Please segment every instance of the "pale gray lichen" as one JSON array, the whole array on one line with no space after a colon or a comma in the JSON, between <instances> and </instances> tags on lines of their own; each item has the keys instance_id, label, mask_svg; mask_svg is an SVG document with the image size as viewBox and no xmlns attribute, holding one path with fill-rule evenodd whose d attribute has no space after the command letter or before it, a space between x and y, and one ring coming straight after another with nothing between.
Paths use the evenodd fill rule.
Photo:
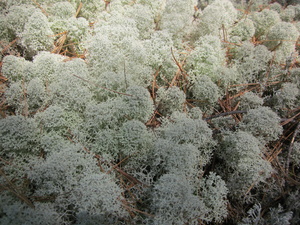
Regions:
<instances>
[{"instance_id":1,"label":"pale gray lichen","mask_svg":"<svg viewBox=\"0 0 300 225\"><path fill-rule=\"evenodd\" d=\"M194 11L194 7L195 1L193 0L188 0L183 3L181 1L173 0L167 0L166 5L163 12L160 21L159 29L166 30L171 34L177 38L182 36L183 34L187 33L187 29L186 28L190 26L192 24ZM176 20L173 19L176 18Z\"/></svg>"},{"instance_id":2,"label":"pale gray lichen","mask_svg":"<svg viewBox=\"0 0 300 225\"><path fill-rule=\"evenodd\" d=\"M20 35L21 37L21 41L22 45L26 48L26 52L29 56L33 56L39 51L51 50L53 46L53 33L50 27L50 25L46 16L41 12L34 12L29 18L24 27L24 29Z\"/></svg>"},{"instance_id":3,"label":"pale gray lichen","mask_svg":"<svg viewBox=\"0 0 300 225\"><path fill-rule=\"evenodd\" d=\"M195 48L190 54L187 59L187 64L186 66L187 70L191 76L198 76L205 75L209 77L214 81L216 81L220 79L217 72L220 67L225 63L225 50L222 45L222 43L218 36L207 35L200 38L195 44Z\"/></svg>"},{"instance_id":4,"label":"pale gray lichen","mask_svg":"<svg viewBox=\"0 0 300 225\"><path fill-rule=\"evenodd\" d=\"M240 102L239 109L243 110L247 110L247 111L251 109L257 108L262 106L264 102L264 99L258 96L258 94L251 92L247 92L239 98Z\"/></svg>"},{"instance_id":5,"label":"pale gray lichen","mask_svg":"<svg viewBox=\"0 0 300 225\"><path fill-rule=\"evenodd\" d=\"M72 198L78 211L78 213L82 212L86 212L90 216L95 215L105 217L123 217L128 214L122 204L123 197L122 196L122 189L117 185L112 176L107 174L98 172L94 174L87 173L78 183L74 189Z\"/></svg>"},{"instance_id":6,"label":"pale gray lichen","mask_svg":"<svg viewBox=\"0 0 300 225\"><path fill-rule=\"evenodd\" d=\"M292 211L288 211L284 210L284 209L279 203L277 208L271 208L266 220L268 221L265 221L269 224L278 225L289 225L291 224L290 221L291 220L293 216L293 212Z\"/></svg>"},{"instance_id":7,"label":"pale gray lichen","mask_svg":"<svg viewBox=\"0 0 300 225\"><path fill-rule=\"evenodd\" d=\"M219 87L213 82L212 82L211 78L205 75L198 75L200 76L191 77L190 80L191 85L189 89L192 98L196 101L195 103L200 107L202 111L206 111L211 109L216 103L221 96Z\"/></svg>"},{"instance_id":8,"label":"pale gray lichen","mask_svg":"<svg viewBox=\"0 0 300 225\"><path fill-rule=\"evenodd\" d=\"M209 128L207 123L203 120L201 118L197 119L192 119L183 113L174 112L169 119L164 120L162 125L159 130L160 137L164 139L173 143L180 144L193 144L200 152L202 159L200 164L204 165L209 161L213 149L212 148L215 144L212 138L212 132Z\"/></svg>"},{"instance_id":9,"label":"pale gray lichen","mask_svg":"<svg viewBox=\"0 0 300 225\"><path fill-rule=\"evenodd\" d=\"M231 28L230 35L233 36L237 36L241 41L245 41L248 40L254 36L255 32L255 28L254 24L252 20L248 18L246 18L241 20Z\"/></svg>"},{"instance_id":10,"label":"pale gray lichen","mask_svg":"<svg viewBox=\"0 0 300 225\"><path fill-rule=\"evenodd\" d=\"M133 19L136 21L136 25L139 30L139 33L142 39L143 38L148 39L151 35L152 34L154 29L155 29L155 24L154 22L155 16L152 11L153 8L149 5L147 3L149 2L145 2L142 4L134 4L126 7L126 9L124 13L125 16Z\"/></svg>"},{"instance_id":11,"label":"pale gray lichen","mask_svg":"<svg viewBox=\"0 0 300 225\"><path fill-rule=\"evenodd\" d=\"M247 132L241 131L233 133L228 133L224 138L223 142L220 147L218 154L225 162L225 167L220 171L226 180L227 186L230 191L230 195L234 196L238 198L247 194L250 187L256 185L260 182L264 182L271 174L272 170L271 164L267 161L263 159L262 154L262 146L259 139L255 138L254 136Z\"/></svg>"},{"instance_id":12,"label":"pale gray lichen","mask_svg":"<svg viewBox=\"0 0 300 225\"><path fill-rule=\"evenodd\" d=\"M291 156L291 158L293 162L296 167L300 167L300 142L294 142L291 150L292 151Z\"/></svg>"},{"instance_id":13,"label":"pale gray lichen","mask_svg":"<svg viewBox=\"0 0 300 225\"><path fill-rule=\"evenodd\" d=\"M63 218L63 213L57 212L54 205L50 203L42 203L38 202L35 204L35 208L28 207L26 203L14 200L8 195L4 196L2 193L1 198L2 203L0 207L1 214L0 223L4 225L15 224L15 225L34 224L39 224L42 220L44 225L58 224L62 224L66 222Z\"/></svg>"},{"instance_id":14,"label":"pale gray lichen","mask_svg":"<svg viewBox=\"0 0 300 225\"><path fill-rule=\"evenodd\" d=\"M288 5L280 14L280 16L282 20L283 21L288 22L292 22L294 19L296 15L295 7L296 9L296 7L292 5Z\"/></svg>"},{"instance_id":15,"label":"pale gray lichen","mask_svg":"<svg viewBox=\"0 0 300 225\"><path fill-rule=\"evenodd\" d=\"M261 45L256 46L252 43L247 41L248 42L244 42L241 46L236 48L234 53L233 60L240 75L239 78L240 82L255 82L263 79L264 77L264 72L268 69L269 63L269 62L272 58L272 53L265 46Z\"/></svg>"},{"instance_id":16,"label":"pale gray lichen","mask_svg":"<svg viewBox=\"0 0 300 225\"><path fill-rule=\"evenodd\" d=\"M145 123L150 119L152 115L154 110L154 106L152 98L151 99L150 94L146 88L138 86L132 86L127 89L126 94L130 96L124 96L123 101L123 108L122 110L124 114L125 115L129 118L139 120Z\"/></svg>"},{"instance_id":17,"label":"pale gray lichen","mask_svg":"<svg viewBox=\"0 0 300 225\"><path fill-rule=\"evenodd\" d=\"M168 173L182 173L187 179L188 177L188 182L192 184L197 183L196 177L197 177L203 172L202 170L204 161L204 157L201 155L201 151L194 145L190 143L179 144L173 141L161 138L156 141L155 146L155 153L156 161L161 161L157 167L161 170L156 170L159 175L162 171L166 171Z\"/></svg>"},{"instance_id":18,"label":"pale gray lichen","mask_svg":"<svg viewBox=\"0 0 300 225\"><path fill-rule=\"evenodd\" d=\"M87 61L89 65L91 76L98 78L101 77L101 74L107 72L114 72L118 74L123 74L129 80L134 80L135 85L142 85L145 87L150 84L152 69L148 64L148 54L141 40L139 40L139 32L133 19L129 18L125 18L119 14L115 14L117 15L111 16L97 26L94 30L95 34L91 37L91 41L87 44L87 49L89 53L87 57Z\"/></svg>"},{"instance_id":19,"label":"pale gray lichen","mask_svg":"<svg viewBox=\"0 0 300 225\"><path fill-rule=\"evenodd\" d=\"M255 204L248 210L247 215L248 213L248 217L242 219L242 221L237 224L240 225L248 225L253 224L262 225L264 224L264 220L261 215L261 211L262 209L260 204Z\"/></svg>"},{"instance_id":20,"label":"pale gray lichen","mask_svg":"<svg viewBox=\"0 0 300 225\"><path fill-rule=\"evenodd\" d=\"M47 92L46 87L44 83L41 79L38 78L34 78L27 84L26 91L28 106L29 113L32 113L37 112L37 111L42 109L42 107L46 107L47 104L49 99L49 95Z\"/></svg>"},{"instance_id":21,"label":"pale gray lichen","mask_svg":"<svg viewBox=\"0 0 300 225\"><path fill-rule=\"evenodd\" d=\"M81 146L70 143L58 152L56 151L49 152L45 160L41 159L31 163L32 170L27 171L28 177L38 188L35 189L35 194L42 196L54 196L52 205L54 205L59 212L70 215L68 208L71 203L74 206L75 218L77 213L88 211L90 215L100 214L107 218L121 216L125 216L126 213L122 206L121 201L122 197L121 195L122 191L115 182L113 175L110 175L100 172L96 161L91 154L85 153Z\"/></svg>"},{"instance_id":22,"label":"pale gray lichen","mask_svg":"<svg viewBox=\"0 0 300 225\"><path fill-rule=\"evenodd\" d=\"M143 46L144 46L147 53L146 58L146 65L149 65L155 71L159 70L162 74L162 76L167 78L168 80L172 79L177 69L177 67L173 60L171 53L171 48L173 48L174 44L171 34L164 30L159 31L161 30L151 33L150 39L143 40ZM176 57L176 51L172 51L175 55ZM157 82L159 82L161 80L157 79Z\"/></svg>"},{"instance_id":23,"label":"pale gray lichen","mask_svg":"<svg viewBox=\"0 0 300 225\"><path fill-rule=\"evenodd\" d=\"M30 75L26 73L26 70L31 67L31 63L28 61L27 61L22 57L18 57L11 55L9 55L4 57L2 63L3 63L2 67L2 71L3 75L13 82L23 80L28 81L31 79Z\"/></svg>"},{"instance_id":24,"label":"pale gray lichen","mask_svg":"<svg viewBox=\"0 0 300 225\"><path fill-rule=\"evenodd\" d=\"M167 89L163 88L159 88L157 92L157 96L156 100L158 107L157 105L159 112L163 115L169 115L176 111L182 112L184 110L185 106L186 96L184 92L178 87L174 86Z\"/></svg>"},{"instance_id":25,"label":"pale gray lichen","mask_svg":"<svg viewBox=\"0 0 300 225\"><path fill-rule=\"evenodd\" d=\"M33 153L37 150L35 147L38 140L39 133L37 128L38 126L34 119L30 118L26 118L20 115L15 116L9 116L6 118L0 120L0 134L1 138L0 149L4 152L9 155L15 153Z\"/></svg>"},{"instance_id":26,"label":"pale gray lichen","mask_svg":"<svg viewBox=\"0 0 300 225\"><path fill-rule=\"evenodd\" d=\"M61 2L57 2L51 5L50 6L47 11L48 11L50 15L56 17L64 19L71 18L69 17L75 16L76 10L74 6L74 5L67 1L59 1Z\"/></svg>"},{"instance_id":27,"label":"pale gray lichen","mask_svg":"<svg viewBox=\"0 0 300 225\"><path fill-rule=\"evenodd\" d=\"M153 143L153 138L152 134L148 131L146 126L141 122L137 120L132 120L125 122L117 133L116 137L119 145L120 152L125 156L129 156L132 158L138 157L139 155L146 154L151 147Z\"/></svg>"},{"instance_id":28,"label":"pale gray lichen","mask_svg":"<svg viewBox=\"0 0 300 225\"><path fill-rule=\"evenodd\" d=\"M160 178L156 184L153 189L152 204L151 208L155 215L152 223L157 225L164 224L178 224L178 225L186 223L193 224L197 224L197 218L203 217L206 212L204 203L196 196L194 194L194 188L190 185L185 177L179 174L168 173L164 175Z\"/></svg>"},{"instance_id":29,"label":"pale gray lichen","mask_svg":"<svg viewBox=\"0 0 300 225\"><path fill-rule=\"evenodd\" d=\"M63 62L66 58L61 55L55 54L49 53L51 52L41 51L43 52L39 52L39 54L35 55L33 59L32 65L30 65L30 71L32 74L31 76L40 78L41 79L46 82L51 82L49 83L55 82L58 78L62 79L62 77L60 77L60 67Z\"/></svg>"},{"instance_id":30,"label":"pale gray lichen","mask_svg":"<svg viewBox=\"0 0 300 225\"><path fill-rule=\"evenodd\" d=\"M6 88L6 90L5 95L7 103L12 106L15 110L16 113L21 114L25 111L24 110L28 108L28 107L27 103L26 105L23 103L26 103L24 97L25 90L23 86L22 88L22 83L20 82L12 82L8 88Z\"/></svg>"},{"instance_id":31,"label":"pale gray lichen","mask_svg":"<svg viewBox=\"0 0 300 225\"><path fill-rule=\"evenodd\" d=\"M79 15L85 18L90 21L95 21L97 18L99 13L105 10L105 5L106 5L105 1L91 0L80 0L80 1L76 0L72 0L71 3L73 2L77 3L75 5L78 7L81 1L81 3L82 3L84 7L80 10L80 14Z\"/></svg>"},{"instance_id":32,"label":"pale gray lichen","mask_svg":"<svg viewBox=\"0 0 300 225\"><path fill-rule=\"evenodd\" d=\"M24 30L25 25L28 21L31 15L34 13L39 11L34 6L26 4L22 4L16 5L9 7L9 10L6 16L6 20L7 22L6 24L9 31L11 33L15 36L17 37L21 37L21 35Z\"/></svg>"},{"instance_id":33,"label":"pale gray lichen","mask_svg":"<svg viewBox=\"0 0 300 225\"><path fill-rule=\"evenodd\" d=\"M297 29L292 23L284 22L280 22L273 25L267 33L264 45L267 46L270 51L274 51L276 52L275 57L275 61L285 63L286 59L295 51L295 44L298 39L299 35L299 33Z\"/></svg>"},{"instance_id":34,"label":"pale gray lichen","mask_svg":"<svg viewBox=\"0 0 300 225\"><path fill-rule=\"evenodd\" d=\"M127 89L126 95L122 95L115 98L111 98L106 101L101 103L97 103L92 101L88 102L84 114L85 118L84 129L89 131L90 135L94 136L98 131L100 129L104 129L108 128L110 129L114 129L122 125L125 121L134 119L146 123L151 117L153 113L154 107L153 102L148 91L145 88L137 86L132 86Z\"/></svg>"},{"instance_id":35,"label":"pale gray lichen","mask_svg":"<svg viewBox=\"0 0 300 225\"><path fill-rule=\"evenodd\" d=\"M92 101L93 94L90 90L90 85L83 80L85 76L84 72L80 73L82 71L84 71L84 63L76 62L65 62L60 70L60 74L57 74L57 80L49 84L48 89L52 104L58 105L65 108L69 110L71 109L78 112L84 112L87 102ZM76 77L78 73L82 75L81 79Z\"/></svg>"},{"instance_id":36,"label":"pale gray lichen","mask_svg":"<svg viewBox=\"0 0 300 225\"><path fill-rule=\"evenodd\" d=\"M270 9L275 11L279 13L281 13L281 12L283 9L281 5L277 2L273 2L275 3L270 4Z\"/></svg>"},{"instance_id":37,"label":"pale gray lichen","mask_svg":"<svg viewBox=\"0 0 300 225\"><path fill-rule=\"evenodd\" d=\"M273 10L267 9L265 9L259 12L254 12L250 17L250 19L254 22L255 30L255 36L259 38L266 34L270 29L273 26L281 21L279 13Z\"/></svg>"},{"instance_id":38,"label":"pale gray lichen","mask_svg":"<svg viewBox=\"0 0 300 225\"><path fill-rule=\"evenodd\" d=\"M205 220L208 221L220 222L224 220L224 218L226 218L228 214L227 209L227 195L229 191L226 186L226 184L219 175L216 174L212 172L202 180L201 179L200 188L200 193L201 199L204 203L208 211L206 215Z\"/></svg>"},{"instance_id":39,"label":"pale gray lichen","mask_svg":"<svg viewBox=\"0 0 300 225\"><path fill-rule=\"evenodd\" d=\"M279 124L280 120L279 116L268 107L261 107L254 109L250 109L247 113L243 118L242 122L240 124L240 128L241 130L249 132L256 137L263 143L267 143L271 141L275 141L282 133L283 129L281 125Z\"/></svg>"},{"instance_id":40,"label":"pale gray lichen","mask_svg":"<svg viewBox=\"0 0 300 225\"><path fill-rule=\"evenodd\" d=\"M199 9L193 7L197 1L189 0L184 5L181 1L169 0L115 0L111 1L63 0L38 1L39 5L30 0L5 0L0 3L0 17L1 57L6 54L19 55L24 57L9 56L3 57L2 75L9 79L7 83L2 84L4 109L3 117L0 121L1 149L1 165L6 176L0 176L2 187L8 187L7 177L21 194L35 205L35 210L7 191L1 191L0 224L38 224L41 220L46 224L175 224L222 223L227 215L227 193L236 204L248 203L245 199L259 202L259 196L268 196L261 203L266 204L279 193L280 187L272 183L269 189L263 184L273 171L270 163L264 158L265 150L264 145L277 139L282 130L278 116L271 111L280 105L289 109L299 105L299 71L291 66L298 66L298 58L291 54L296 49L283 44L294 42L283 40L295 33L293 26L280 22L279 13L284 21L299 20L299 6L290 6L284 10L280 5L270 5L271 10L265 9L270 0L253 1L248 5L246 1L228 0L202 0L198 2ZM230 102L232 107L239 105L238 110L247 110L239 122L232 117L219 117L206 121L210 114L214 114L221 109L216 103L228 89L228 96L245 93L242 97ZM299 212L295 203L285 212L280 207L264 215L264 222L288 224L291 216L290 210L296 213L294 219L296 225ZM69 57L50 53L53 44L64 34L66 39L61 50ZM262 89L246 93L241 84L251 82ZM299 152L293 148L290 166L297 166ZM265 105L272 106L272 110L262 106L263 99L257 96L265 97ZM281 104L271 105L270 95ZM229 217L229 222L238 223L238 218ZM248 222L259 224L258 219ZM85 59L72 59L74 55ZM261 207L254 207L255 214ZM154 215L146 218L147 213ZM294 147L298 146L296 139Z\"/></svg>"},{"instance_id":41,"label":"pale gray lichen","mask_svg":"<svg viewBox=\"0 0 300 225\"><path fill-rule=\"evenodd\" d=\"M200 33L203 35L212 35L216 36L219 35L220 31L223 29L227 30L230 26L232 26L235 21L237 18L237 11L230 0L220 0L218 1L214 1L206 7L204 9L200 17L200 23L198 28Z\"/></svg>"},{"instance_id":42,"label":"pale gray lichen","mask_svg":"<svg viewBox=\"0 0 300 225\"><path fill-rule=\"evenodd\" d=\"M277 110L281 111L285 111L288 109L292 109L295 107L296 107L297 98L299 97L300 93L299 89L296 84L288 82L285 83L281 85L283 86L278 90L275 93L275 94L272 99L274 101L273 104L274 104L273 107Z\"/></svg>"},{"instance_id":43,"label":"pale gray lichen","mask_svg":"<svg viewBox=\"0 0 300 225\"><path fill-rule=\"evenodd\" d=\"M76 128L82 121L82 120L77 112L73 111L65 110L64 108L57 105L52 105L42 112L37 113L34 118L37 123L38 123L41 130L41 132L47 132L45 133L53 132L53 131L61 135L66 135L69 130L72 130Z\"/></svg>"},{"instance_id":44,"label":"pale gray lichen","mask_svg":"<svg viewBox=\"0 0 300 225\"><path fill-rule=\"evenodd\" d=\"M62 203L62 207L66 206L74 200L62 196L66 193L68 196L72 196L72 191L85 176L92 173L96 174L100 173L99 168L97 166L97 162L93 155L84 152L84 151L80 145L73 144L69 142L67 146L60 146L64 148L59 151L51 151L44 160L41 158L34 161L30 162L30 167L28 167L26 172L30 181L39 187L35 189L35 194L41 196L58 195L56 199L56 204Z\"/></svg>"},{"instance_id":45,"label":"pale gray lichen","mask_svg":"<svg viewBox=\"0 0 300 225\"><path fill-rule=\"evenodd\" d=\"M8 25L7 17L2 14L0 16L0 39L2 40L3 44L8 44L13 35L14 34L11 34L8 28L8 27L7 23ZM1 57L0 59L2 60L2 53L0 56ZM1 48L1 53L2 51L2 46ZM1 13L1 9L0 7L0 11Z\"/></svg>"}]
</instances>

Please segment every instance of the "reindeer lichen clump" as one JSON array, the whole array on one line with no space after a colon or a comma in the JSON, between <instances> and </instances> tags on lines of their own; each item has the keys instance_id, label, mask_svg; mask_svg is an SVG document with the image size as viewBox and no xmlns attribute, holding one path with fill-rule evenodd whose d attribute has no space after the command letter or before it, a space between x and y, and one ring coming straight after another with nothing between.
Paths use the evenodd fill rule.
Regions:
<instances>
[{"instance_id":1,"label":"reindeer lichen clump","mask_svg":"<svg viewBox=\"0 0 300 225\"><path fill-rule=\"evenodd\" d=\"M3 0L0 4L0 116L0 183L1 187L0 224L172 224L299 224L299 164L300 158L299 141L300 63L299 59L300 5L295 1L278 1L194 0L102 0Z\"/></svg>"}]
</instances>

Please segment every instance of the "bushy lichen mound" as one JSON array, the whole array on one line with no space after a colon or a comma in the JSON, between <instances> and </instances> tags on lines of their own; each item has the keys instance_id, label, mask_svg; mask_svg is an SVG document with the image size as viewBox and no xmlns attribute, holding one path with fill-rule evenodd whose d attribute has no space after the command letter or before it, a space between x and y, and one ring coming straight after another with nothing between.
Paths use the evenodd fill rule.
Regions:
<instances>
[{"instance_id":1,"label":"bushy lichen mound","mask_svg":"<svg viewBox=\"0 0 300 225\"><path fill-rule=\"evenodd\" d=\"M298 1L187 0L1 0L0 5L0 172L0 224L69 224L144 224L148 225L191 224L299 224L299 144L300 62L299 58L300 8Z\"/></svg>"}]
</instances>

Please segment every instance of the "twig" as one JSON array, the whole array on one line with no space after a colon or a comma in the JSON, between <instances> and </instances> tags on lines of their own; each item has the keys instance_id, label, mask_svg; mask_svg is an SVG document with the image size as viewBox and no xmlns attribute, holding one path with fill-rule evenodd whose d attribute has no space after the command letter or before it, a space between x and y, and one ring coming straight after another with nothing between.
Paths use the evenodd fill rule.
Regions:
<instances>
[{"instance_id":1,"label":"twig","mask_svg":"<svg viewBox=\"0 0 300 225\"><path fill-rule=\"evenodd\" d=\"M32 0L41 10L48 18L49 15L45 10L36 0Z\"/></svg>"},{"instance_id":2,"label":"twig","mask_svg":"<svg viewBox=\"0 0 300 225\"><path fill-rule=\"evenodd\" d=\"M205 118L203 119L206 121L219 117L224 116L238 114L245 113L248 111L244 110L240 110L238 111L234 111L226 112L215 115Z\"/></svg>"},{"instance_id":3,"label":"twig","mask_svg":"<svg viewBox=\"0 0 300 225\"><path fill-rule=\"evenodd\" d=\"M124 59L124 72L125 86L126 90L128 87L127 79L126 74L126 62Z\"/></svg>"},{"instance_id":4,"label":"twig","mask_svg":"<svg viewBox=\"0 0 300 225\"><path fill-rule=\"evenodd\" d=\"M108 11L108 7L109 7L111 0L104 0L105 4L105 11Z\"/></svg>"},{"instance_id":5,"label":"twig","mask_svg":"<svg viewBox=\"0 0 300 225\"><path fill-rule=\"evenodd\" d=\"M171 53L174 60L179 69L180 69L181 73L185 72L184 71L182 68L182 67L175 57L172 47L171 48Z\"/></svg>"},{"instance_id":6,"label":"twig","mask_svg":"<svg viewBox=\"0 0 300 225\"><path fill-rule=\"evenodd\" d=\"M12 41L6 46L5 46L1 52L1 53L3 56L5 52L14 44L20 39L18 38L16 38L16 39Z\"/></svg>"},{"instance_id":7,"label":"twig","mask_svg":"<svg viewBox=\"0 0 300 225\"><path fill-rule=\"evenodd\" d=\"M257 88L258 87L254 87L250 88L246 90L245 89L236 94L236 95L229 97L230 100L234 99L243 95L246 93L251 91Z\"/></svg>"},{"instance_id":8,"label":"twig","mask_svg":"<svg viewBox=\"0 0 300 225\"><path fill-rule=\"evenodd\" d=\"M107 173L108 174L110 174L112 170L113 170L119 166L121 164L130 158L130 156L128 156L126 157L120 161L120 162L113 166L112 167Z\"/></svg>"},{"instance_id":9,"label":"twig","mask_svg":"<svg viewBox=\"0 0 300 225\"><path fill-rule=\"evenodd\" d=\"M0 161L4 162L6 165L12 165L12 163L6 160L4 160L4 159L0 157Z\"/></svg>"},{"instance_id":10,"label":"twig","mask_svg":"<svg viewBox=\"0 0 300 225\"><path fill-rule=\"evenodd\" d=\"M141 211L137 209L133 208L122 202L122 205L126 208L132 211L133 211L146 215L150 217L154 217L154 215Z\"/></svg>"},{"instance_id":11,"label":"twig","mask_svg":"<svg viewBox=\"0 0 300 225\"><path fill-rule=\"evenodd\" d=\"M228 86L231 87L229 88L234 87L247 86L258 85L260 84L258 83L249 83L245 84L237 84Z\"/></svg>"},{"instance_id":12,"label":"twig","mask_svg":"<svg viewBox=\"0 0 300 225\"><path fill-rule=\"evenodd\" d=\"M27 91L25 87L25 82L23 78L22 83L22 84L23 100L22 98L23 102L23 104L24 106L22 110L22 115L25 115L23 116L28 117L29 113L29 107L27 97Z\"/></svg>"},{"instance_id":13,"label":"twig","mask_svg":"<svg viewBox=\"0 0 300 225\"><path fill-rule=\"evenodd\" d=\"M77 17L83 5L81 1L80 3L74 16L75 16L75 19Z\"/></svg>"},{"instance_id":14,"label":"twig","mask_svg":"<svg viewBox=\"0 0 300 225\"><path fill-rule=\"evenodd\" d=\"M274 50L278 50L276 49L281 46L283 42L281 40L272 50L271 48L271 52L276 51Z\"/></svg>"},{"instance_id":15,"label":"twig","mask_svg":"<svg viewBox=\"0 0 300 225\"><path fill-rule=\"evenodd\" d=\"M299 132L300 128L300 122L298 122L298 124L293 135L288 151L288 153L286 165L286 174L288 175L290 161L290 157L292 152L295 139Z\"/></svg>"},{"instance_id":16,"label":"twig","mask_svg":"<svg viewBox=\"0 0 300 225\"><path fill-rule=\"evenodd\" d=\"M175 85L183 88L184 93L188 92L187 91L187 84L189 83L187 78L188 74L186 72L183 68L181 63L179 63L174 54L172 47L171 48L171 52L173 59L175 62L178 68L178 69L169 86L170 87L174 86ZM179 78L181 78L182 76L182 79ZM181 74L181 77L180 76Z\"/></svg>"},{"instance_id":17,"label":"twig","mask_svg":"<svg viewBox=\"0 0 300 225\"><path fill-rule=\"evenodd\" d=\"M152 89L152 98L155 103L155 87L157 87L156 80L157 76L158 76L162 66L160 64L159 68L158 68L153 76Z\"/></svg>"},{"instance_id":18,"label":"twig","mask_svg":"<svg viewBox=\"0 0 300 225\"><path fill-rule=\"evenodd\" d=\"M178 67L178 70L179 68L181 75L183 72L183 70L180 64L175 57L172 47L171 48L171 52L173 59ZM178 79L178 75L179 75L177 71L171 82L170 87L171 87L176 83L174 82Z\"/></svg>"},{"instance_id":19,"label":"twig","mask_svg":"<svg viewBox=\"0 0 300 225\"><path fill-rule=\"evenodd\" d=\"M226 42L227 42L227 32L225 28L224 24L222 24L222 27L223 39L224 37L223 41Z\"/></svg>"},{"instance_id":20,"label":"twig","mask_svg":"<svg viewBox=\"0 0 300 225\"><path fill-rule=\"evenodd\" d=\"M55 47L53 51L52 52L52 53L59 54L64 46L65 40L66 42L68 32L66 31L63 32L59 34L58 35L62 34L63 35L56 40L58 41L55 41ZM55 36L57 36L56 34Z\"/></svg>"},{"instance_id":21,"label":"twig","mask_svg":"<svg viewBox=\"0 0 300 225\"><path fill-rule=\"evenodd\" d=\"M0 169L0 175L7 181L8 187L3 186L5 185L0 185L2 186L9 191L15 195L21 200L25 202L28 206L34 209L35 207L31 201L24 195L18 191L16 187L7 177L1 168Z\"/></svg>"},{"instance_id":22,"label":"twig","mask_svg":"<svg viewBox=\"0 0 300 225\"><path fill-rule=\"evenodd\" d=\"M295 118L300 115L300 113L299 113L294 116L290 118L286 119L282 119L280 125L284 126L285 125L293 121L294 121Z\"/></svg>"},{"instance_id":23,"label":"twig","mask_svg":"<svg viewBox=\"0 0 300 225\"><path fill-rule=\"evenodd\" d=\"M114 168L114 169L125 177L131 182L136 185L137 184L144 186L148 186L144 184L134 177L125 172L117 167Z\"/></svg>"}]
</instances>

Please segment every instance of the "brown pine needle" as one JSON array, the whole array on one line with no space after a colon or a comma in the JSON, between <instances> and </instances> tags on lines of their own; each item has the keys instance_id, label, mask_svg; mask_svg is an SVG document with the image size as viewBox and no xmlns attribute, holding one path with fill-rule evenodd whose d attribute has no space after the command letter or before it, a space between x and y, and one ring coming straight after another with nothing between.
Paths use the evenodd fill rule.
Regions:
<instances>
[{"instance_id":1,"label":"brown pine needle","mask_svg":"<svg viewBox=\"0 0 300 225\"><path fill-rule=\"evenodd\" d=\"M67 31L63 32L63 35L55 42L55 46L56 46L52 52L52 53L59 54L64 46L64 44L67 38Z\"/></svg>"},{"instance_id":2,"label":"brown pine needle","mask_svg":"<svg viewBox=\"0 0 300 225\"><path fill-rule=\"evenodd\" d=\"M281 122L280 125L284 126L285 125L289 123L295 119L296 117L300 115L300 113L299 113L294 116Z\"/></svg>"},{"instance_id":3,"label":"brown pine needle","mask_svg":"<svg viewBox=\"0 0 300 225\"><path fill-rule=\"evenodd\" d=\"M156 81L157 76L158 76L161 69L161 66L158 67L160 68L158 68L153 76L152 89L152 98L155 103L155 88L158 88Z\"/></svg>"},{"instance_id":4,"label":"brown pine needle","mask_svg":"<svg viewBox=\"0 0 300 225\"><path fill-rule=\"evenodd\" d=\"M45 10L36 0L32 0L32 2L33 2L38 6L36 7L40 8L43 13L48 17L49 15Z\"/></svg>"},{"instance_id":5,"label":"brown pine needle","mask_svg":"<svg viewBox=\"0 0 300 225\"><path fill-rule=\"evenodd\" d=\"M16 38L16 39L12 41L6 46L5 46L1 52L1 53L3 56L5 52L14 44L20 39L18 38Z\"/></svg>"},{"instance_id":6,"label":"brown pine needle","mask_svg":"<svg viewBox=\"0 0 300 225\"><path fill-rule=\"evenodd\" d=\"M114 168L114 169L121 174L126 178L132 183L136 185L138 184L144 186L148 186L144 184L138 180L134 177L125 172L119 168L117 167Z\"/></svg>"},{"instance_id":7,"label":"brown pine needle","mask_svg":"<svg viewBox=\"0 0 300 225\"><path fill-rule=\"evenodd\" d=\"M7 186L1 185L1 186L5 187L3 188L9 191L16 196L21 200L24 202L30 207L34 209L35 207L31 201L24 195L18 191L18 189L7 177L2 169L0 167L0 175L6 180L7 184Z\"/></svg>"},{"instance_id":8,"label":"brown pine needle","mask_svg":"<svg viewBox=\"0 0 300 225\"><path fill-rule=\"evenodd\" d=\"M294 132L290 145L288 151L288 153L286 165L286 173L288 176L289 169L290 159L294 144L295 139L299 132L300 128L300 122L298 122L298 124Z\"/></svg>"},{"instance_id":9,"label":"brown pine needle","mask_svg":"<svg viewBox=\"0 0 300 225\"><path fill-rule=\"evenodd\" d=\"M75 18L79 15L81 8L82 10L83 4L81 1L80 3L74 16L75 16Z\"/></svg>"},{"instance_id":10,"label":"brown pine needle","mask_svg":"<svg viewBox=\"0 0 300 225\"><path fill-rule=\"evenodd\" d=\"M180 70L182 74L184 71L181 65L177 60L175 57L172 47L171 48L171 52L173 59Z\"/></svg>"},{"instance_id":11,"label":"brown pine needle","mask_svg":"<svg viewBox=\"0 0 300 225\"><path fill-rule=\"evenodd\" d=\"M248 111L244 110L240 110L238 111L234 111L226 112L215 115L205 118L203 119L206 121L219 117L223 117L225 116L239 114L245 113Z\"/></svg>"},{"instance_id":12,"label":"brown pine needle","mask_svg":"<svg viewBox=\"0 0 300 225\"><path fill-rule=\"evenodd\" d=\"M133 208L129 206L124 203L122 205L126 208L130 210L130 211L134 211L148 216L150 217L154 217L154 215L147 213L137 209Z\"/></svg>"}]
</instances>

